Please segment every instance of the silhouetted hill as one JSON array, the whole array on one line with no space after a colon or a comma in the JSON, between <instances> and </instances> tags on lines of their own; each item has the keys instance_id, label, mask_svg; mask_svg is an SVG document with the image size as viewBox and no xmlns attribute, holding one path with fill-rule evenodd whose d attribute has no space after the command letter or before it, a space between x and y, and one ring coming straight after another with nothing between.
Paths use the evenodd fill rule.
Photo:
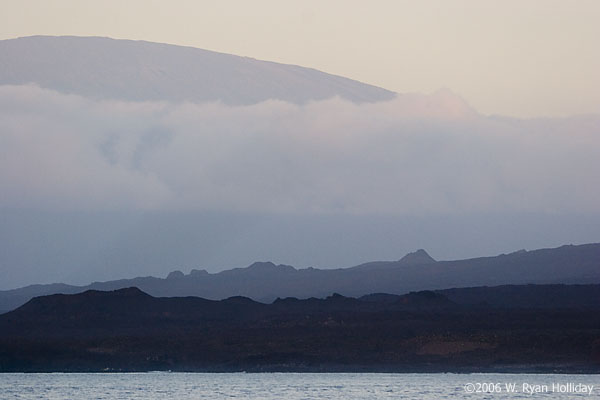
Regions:
<instances>
[{"instance_id":1,"label":"silhouetted hill","mask_svg":"<svg viewBox=\"0 0 600 400\"><path fill-rule=\"evenodd\" d=\"M195 270L186 275L179 271L169 274L168 278L143 277L104 282L96 282L84 287L64 285L35 285L8 291L0 291L0 311L6 311L16 308L35 296L57 293L76 293L88 290L113 290L134 286L154 296L197 296L216 300L236 296L245 296L259 301L270 302L277 298L294 297L300 298L325 297L332 293L339 293L345 296L361 296L372 293L404 294L412 291L445 289L455 287L493 286L516 284L575 284L600 283L600 243L528 251L520 251L506 255L451 261L435 261L422 249L397 261L369 263L350 268L336 269L296 269L292 266L278 265L268 262L257 262L246 268L238 268L217 273Z\"/></svg>"},{"instance_id":2,"label":"silhouetted hill","mask_svg":"<svg viewBox=\"0 0 600 400\"><path fill-rule=\"evenodd\" d=\"M431 264L436 262L425 250L421 249L414 252L409 253L396 262L382 261L373 262L365 263L352 268L356 270L361 269L367 269L371 270L389 268L397 267L403 265L422 265Z\"/></svg>"},{"instance_id":3,"label":"silhouetted hill","mask_svg":"<svg viewBox=\"0 0 600 400\"><path fill-rule=\"evenodd\" d=\"M566 285L562 284L550 285L539 285L530 284L526 285L505 285L493 287L484 286L480 287L456 288L433 291L412 292L405 296L381 293L370 294L360 297L360 301L386 303L390 304L398 301L402 298L406 301L411 295L431 293L435 294L443 301L448 301L456 305L471 307L483 307L509 309L593 309L600 310L600 285L596 284L584 285Z\"/></svg>"},{"instance_id":4,"label":"silhouetted hill","mask_svg":"<svg viewBox=\"0 0 600 400\"><path fill-rule=\"evenodd\" d=\"M357 299L334 294L323 299L278 298L270 305L239 296L217 301L193 297L155 298L133 287L109 292L91 291L73 295L53 295L35 298L13 311L0 316L0 371L140 371L153 370L230 371L459 371L600 372L600 305L597 294L592 302L584 298L589 294L600 292L600 285L554 285L549 287L525 285L495 288L452 289L446 292L465 303L460 304L432 291L412 292L406 295L372 294ZM551 299L559 307L522 306L527 293L537 293L529 297L539 302ZM482 304L479 300L494 297L500 308Z\"/></svg>"},{"instance_id":5,"label":"silhouetted hill","mask_svg":"<svg viewBox=\"0 0 600 400\"><path fill-rule=\"evenodd\" d=\"M33 36L0 41L0 52L2 59L0 66L0 85L19 85L32 83L61 92L99 99L112 99L138 101L188 101L195 102L218 101L228 104L252 104L271 99L275 99L298 103L338 96L356 102L372 102L392 99L396 95L392 92L346 78L299 66L282 64L194 48L141 41L119 40L99 37L47 36Z\"/></svg>"},{"instance_id":6,"label":"silhouetted hill","mask_svg":"<svg viewBox=\"0 0 600 400\"><path fill-rule=\"evenodd\" d=\"M242 296L236 296L217 301L194 297L153 297L134 287L109 291L88 290L82 293L66 295L62 294L35 297L17 309L5 314L4 325L0 321L0 326L5 333L12 332L17 335L48 337L53 334L70 335L73 328L86 335L100 332L111 335L123 329L129 332L133 330L141 334L153 328L147 325L147 321L160 322L155 329L162 329L170 324L189 323L217 323L236 324L250 319L275 315L307 314L320 314L334 311L361 312L392 309L403 310L438 309L456 306L443 295L427 291L398 296L394 296L394 302L366 301L334 294L323 299L312 298L303 300L294 298L277 299L271 304L264 304Z\"/></svg>"},{"instance_id":7,"label":"silhouetted hill","mask_svg":"<svg viewBox=\"0 0 600 400\"><path fill-rule=\"evenodd\" d=\"M564 309L572 308L581 309L600 309L600 285L533 285L507 285L492 287L455 288L437 291L438 293L459 304L472 306L481 305L502 308L531 308Z\"/></svg>"}]
</instances>

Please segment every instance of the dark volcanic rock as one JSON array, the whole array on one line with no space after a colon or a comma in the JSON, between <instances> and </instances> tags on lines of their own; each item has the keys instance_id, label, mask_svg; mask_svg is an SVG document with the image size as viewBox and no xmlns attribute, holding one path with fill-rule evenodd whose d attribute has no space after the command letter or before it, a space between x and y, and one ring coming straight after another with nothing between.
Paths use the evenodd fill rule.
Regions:
<instances>
[{"instance_id":1,"label":"dark volcanic rock","mask_svg":"<svg viewBox=\"0 0 600 400\"><path fill-rule=\"evenodd\" d=\"M497 298L504 297L505 308L477 305L458 304L439 293L428 291L397 295L375 294L357 299L334 294L324 299L278 299L271 304L263 304L241 296L215 301L192 297L174 298L154 298L134 287L110 292L89 291L74 295L54 295L36 298L16 310L0 316L0 371L89 371L116 370L265 371L461 371L600 372L600 304L563 301L568 307L539 309L523 307L520 299L523 291L534 291L539 296L553 296L560 304L561 297L573 299L599 289L598 285L585 286L486 288L458 289L450 291L454 299L486 299L486 292Z\"/></svg>"}]
</instances>

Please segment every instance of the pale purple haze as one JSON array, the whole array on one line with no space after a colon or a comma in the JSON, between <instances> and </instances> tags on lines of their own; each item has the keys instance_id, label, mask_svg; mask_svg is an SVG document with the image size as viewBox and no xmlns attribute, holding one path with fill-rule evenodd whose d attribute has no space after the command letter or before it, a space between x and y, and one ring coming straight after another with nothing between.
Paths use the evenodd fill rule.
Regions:
<instances>
[{"instance_id":1,"label":"pale purple haze","mask_svg":"<svg viewBox=\"0 0 600 400\"><path fill-rule=\"evenodd\" d=\"M430 94L398 94L313 70L180 47L146 43L72 38L31 38L0 42L12 55L0 64L0 289L57 281L81 283L142 275L164 275L175 269L205 268L211 271L247 265L261 259L303 267L343 267L368 261L398 259L410 251L424 247L436 259L464 258L512 251L600 241L600 115L583 115L566 118L522 119L483 115L446 88Z\"/></svg>"},{"instance_id":2,"label":"pale purple haze","mask_svg":"<svg viewBox=\"0 0 600 400\"><path fill-rule=\"evenodd\" d=\"M215 103L134 102L94 100L27 85L0 87L0 205L3 211L1 264L4 289L35 282L64 281L75 283L137 275L165 275L169 270L203 267L213 271L266 259L301 266L347 266L374 259L396 259L417 247L425 247L437 258L457 258L575 242L591 242L599 240L600 186L597 179L600 168L600 118L591 116L557 119L523 120L480 116L446 90L429 96L405 95L387 102L359 105L337 98L300 105L274 100L248 106L231 106Z\"/></svg>"}]
</instances>

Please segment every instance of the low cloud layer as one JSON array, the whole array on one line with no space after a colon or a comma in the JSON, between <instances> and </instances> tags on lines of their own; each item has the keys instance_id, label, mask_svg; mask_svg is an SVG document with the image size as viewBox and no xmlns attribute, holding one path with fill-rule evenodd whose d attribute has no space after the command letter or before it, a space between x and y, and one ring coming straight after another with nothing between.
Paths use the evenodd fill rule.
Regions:
<instances>
[{"instance_id":1,"label":"low cloud layer","mask_svg":"<svg viewBox=\"0 0 600 400\"><path fill-rule=\"evenodd\" d=\"M430 96L406 95L387 102L359 105L336 98L300 106L273 100L250 106L229 106L217 103L187 104L94 101L78 96L66 95L32 86L0 86L0 208L27 207L47 209L115 210L128 209L256 212L304 214L331 213L398 215L464 214L486 212L600 213L600 117L592 116L563 119L522 120L480 116L451 93L442 91Z\"/></svg>"}]
</instances>

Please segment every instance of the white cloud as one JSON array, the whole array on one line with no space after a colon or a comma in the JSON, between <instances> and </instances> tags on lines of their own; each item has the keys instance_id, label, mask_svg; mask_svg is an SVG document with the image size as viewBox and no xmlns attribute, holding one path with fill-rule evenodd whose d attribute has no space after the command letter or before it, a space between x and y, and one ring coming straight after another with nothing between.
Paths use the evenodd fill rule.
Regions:
<instances>
[{"instance_id":1,"label":"white cloud","mask_svg":"<svg viewBox=\"0 0 600 400\"><path fill-rule=\"evenodd\" d=\"M444 91L431 96L405 95L388 102L359 105L336 98L302 105L269 101L250 106L229 106L217 103L191 104L97 101L29 86L0 86L0 207L28 206L55 209L152 209L219 210L288 213L338 212L342 213L406 215L525 211L585 213L600 213L600 187L597 183L600 166L600 117L593 116L564 119L528 120L489 118L477 114L455 96Z\"/></svg>"}]
</instances>

